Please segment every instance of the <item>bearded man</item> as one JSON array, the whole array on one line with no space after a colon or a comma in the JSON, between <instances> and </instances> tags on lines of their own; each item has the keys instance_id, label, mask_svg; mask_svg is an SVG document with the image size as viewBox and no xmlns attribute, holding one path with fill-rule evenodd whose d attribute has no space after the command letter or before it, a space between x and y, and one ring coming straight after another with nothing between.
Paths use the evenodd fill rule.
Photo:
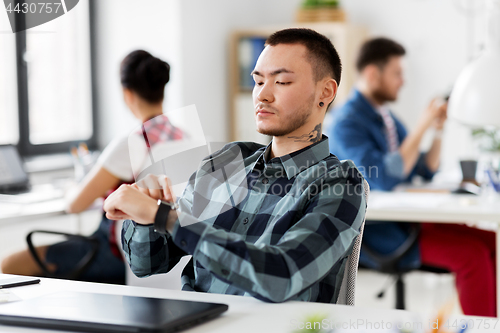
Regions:
<instances>
[{"instance_id":1,"label":"bearded man","mask_svg":"<svg viewBox=\"0 0 500 333\"><path fill-rule=\"evenodd\" d=\"M430 180L438 169L440 156L442 131L447 115L447 103L436 99L432 101L422 114L412 131L408 133L401 121L389 110L387 103L395 101L404 82L402 61L406 50L398 43L386 38L376 38L365 42L361 48L356 62L359 75L357 85L348 101L333 112L332 122L327 132L330 138L330 151L341 159L351 159L364 174L372 189L387 191L417 175ZM446 269L455 273L457 289L463 311L467 315L496 316L495 249L495 233L455 224L422 223L420 232L416 245L399 260L398 264L401 269L411 269L418 268L422 265ZM388 256L396 252L409 236L409 223L388 222L384 223L368 221L364 232L360 260L360 264L380 270L378 262L369 256L369 249L383 256ZM419 147L424 134L431 129L434 136L431 148L426 152L420 152Z\"/></svg>"}]
</instances>

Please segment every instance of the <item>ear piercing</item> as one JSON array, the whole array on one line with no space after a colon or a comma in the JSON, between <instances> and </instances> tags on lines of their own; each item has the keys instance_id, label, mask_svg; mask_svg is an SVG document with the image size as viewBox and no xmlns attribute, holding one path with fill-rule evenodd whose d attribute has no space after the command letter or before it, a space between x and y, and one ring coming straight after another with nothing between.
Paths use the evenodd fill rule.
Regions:
<instances>
[{"instance_id":1,"label":"ear piercing","mask_svg":"<svg viewBox=\"0 0 500 333\"><path fill-rule=\"evenodd\" d=\"M320 107L323 107L324 105L323 101L322 103L321 101L319 104Z\"/></svg>"}]
</instances>

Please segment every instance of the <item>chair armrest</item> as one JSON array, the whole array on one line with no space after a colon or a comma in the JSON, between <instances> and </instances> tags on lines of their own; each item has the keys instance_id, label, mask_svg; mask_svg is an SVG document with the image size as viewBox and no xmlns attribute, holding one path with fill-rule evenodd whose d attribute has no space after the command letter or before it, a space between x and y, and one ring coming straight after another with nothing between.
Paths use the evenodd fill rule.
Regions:
<instances>
[{"instance_id":1,"label":"chair armrest","mask_svg":"<svg viewBox=\"0 0 500 333\"><path fill-rule=\"evenodd\" d=\"M99 248L99 241L95 237L89 236L85 236L54 231L38 230L34 230L27 235L26 239L28 246L29 250L35 261L39 266L47 277L61 278L68 279L77 279L90 265L97 255ZM85 242L89 242L91 246L91 251L84 256L76 265L75 268L64 276L58 276L49 270L45 263L41 259L38 254L33 243L32 239L34 234L38 233L57 235L61 235L66 237L70 240L78 239Z\"/></svg>"}]
</instances>

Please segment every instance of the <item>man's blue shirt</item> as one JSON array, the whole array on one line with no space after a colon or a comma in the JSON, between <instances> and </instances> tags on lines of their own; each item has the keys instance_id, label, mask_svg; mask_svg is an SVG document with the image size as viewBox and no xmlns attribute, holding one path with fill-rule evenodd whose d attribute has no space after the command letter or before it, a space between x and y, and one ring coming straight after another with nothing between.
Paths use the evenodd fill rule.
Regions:
<instances>
[{"instance_id":1,"label":"man's blue shirt","mask_svg":"<svg viewBox=\"0 0 500 333\"><path fill-rule=\"evenodd\" d=\"M399 152L390 152L385 134L384 123L381 116L362 94L358 90L354 90L349 100L340 108L333 110L333 118L327 132L330 139L330 151L340 159L349 159L354 161L369 183L372 190L390 190L401 182L409 181L416 173L426 179L431 179L433 174L427 167L425 163L425 154L421 154L415 167L409 175L404 175L402 158ZM397 130L399 146L407 136L407 132L403 124L391 113Z\"/></svg>"},{"instance_id":2,"label":"man's blue shirt","mask_svg":"<svg viewBox=\"0 0 500 333\"><path fill-rule=\"evenodd\" d=\"M333 111L332 123L327 124L327 134L329 138L330 151L340 159L352 160L367 180L372 190L380 190L387 191L392 189L400 183L411 180L414 175L419 175L426 179L431 179L433 174L425 164L425 154L421 154L413 170L409 175L405 175L403 169L403 161L399 151L390 152L385 132L384 123L382 117L364 96L358 90L354 90L346 103ZM387 254L392 252L403 243L407 236L407 226L399 223L384 223L367 225L363 238L363 242L381 254ZM417 247L404 258L401 264L407 267L416 267L420 265L419 251ZM391 113L396 127L399 146L408 135L404 125ZM365 256L362 251L360 261L365 265L375 267L376 265Z\"/></svg>"}]
</instances>

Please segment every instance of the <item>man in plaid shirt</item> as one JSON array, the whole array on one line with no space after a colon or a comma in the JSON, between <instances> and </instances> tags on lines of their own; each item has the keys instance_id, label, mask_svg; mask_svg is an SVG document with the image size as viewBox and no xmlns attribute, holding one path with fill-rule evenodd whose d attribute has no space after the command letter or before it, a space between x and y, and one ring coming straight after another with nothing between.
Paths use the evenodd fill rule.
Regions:
<instances>
[{"instance_id":1,"label":"man in plaid shirt","mask_svg":"<svg viewBox=\"0 0 500 333\"><path fill-rule=\"evenodd\" d=\"M351 161L341 161L329 153L328 138L322 134L322 122L327 109L335 97L340 80L341 64L336 50L326 37L308 29L286 29L275 33L269 38L252 74L255 81L253 93L257 130L274 138L268 146L245 142L233 142L204 159L200 168L193 174L176 206L167 203L175 201L167 178L153 178L160 187L148 189L137 185L124 185L107 199L104 206L110 219L126 219L122 232L122 242L126 257L135 275L142 276L167 272L185 255L193 255L182 274L183 290L252 296L265 301L276 302L295 300L333 303L337 300L347 258L363 221L366 207L362 176Z\"/></svg>"}]
</instances>

